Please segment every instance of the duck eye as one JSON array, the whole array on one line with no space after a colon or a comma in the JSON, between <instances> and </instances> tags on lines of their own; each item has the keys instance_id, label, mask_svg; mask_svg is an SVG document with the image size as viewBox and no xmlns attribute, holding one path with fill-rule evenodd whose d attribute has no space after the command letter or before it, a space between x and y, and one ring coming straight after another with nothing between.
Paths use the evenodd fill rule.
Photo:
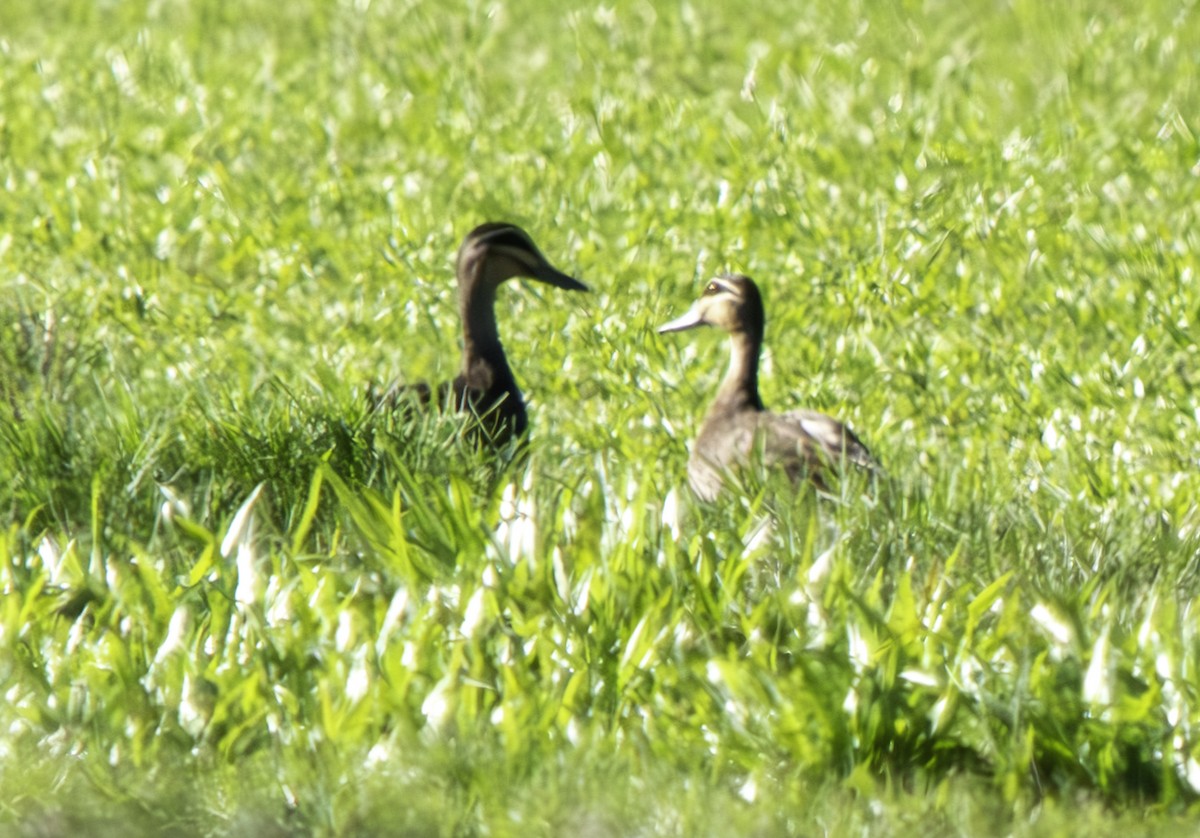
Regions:
<instances>
[{"instance_id":1,"label":"duck eye","mask_svg":"<svg viewBox=\"0 0 1200 838\"><path fill-rule=\"evenodd\" d=\"M710 282L705 289L704 295L712 295L717 294L720 290L719 286L714 282Z\"/></svg>"}]
</instances>

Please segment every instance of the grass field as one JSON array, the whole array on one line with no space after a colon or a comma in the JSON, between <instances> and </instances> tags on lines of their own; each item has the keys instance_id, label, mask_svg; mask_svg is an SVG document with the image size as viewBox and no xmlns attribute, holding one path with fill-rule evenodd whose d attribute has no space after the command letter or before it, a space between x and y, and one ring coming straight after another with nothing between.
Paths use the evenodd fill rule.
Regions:
<instances>
[{"instance_id":1,"label":"grass field","mask_svg":"<svg viewBox=\"0 0 1200 838\"><path fill-rule=\"evenodd\" d=\"M3 2L0 17L0 828L5 834L765 835L1185 834L1200 818L1200 460L1197 257L1200 240L1200 12L1194 3L1072 2L616 3L192 0ZM717 272L751 274L767 297L764 399L775 407L815 406L848 420L888 468L885 485L820 500L766 478L710 506L691 501L684 478L687 447L726 363L719 334L655 335ZM499 294L500 331L531 408L528 459L485 458L458 441L454 422L368 416L364 395L371 383L452 377L459 357L452 255L465 232L491 218L521 223L555 264L591 285L589 296L513 282Z\"/></svg>"}]
</instances>

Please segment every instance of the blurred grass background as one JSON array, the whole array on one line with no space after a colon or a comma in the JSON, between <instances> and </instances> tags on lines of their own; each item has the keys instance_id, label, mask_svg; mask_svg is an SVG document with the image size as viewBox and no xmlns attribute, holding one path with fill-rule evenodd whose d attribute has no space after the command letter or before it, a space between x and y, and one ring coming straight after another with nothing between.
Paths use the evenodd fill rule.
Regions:
<instances>
[{"instance_id":1,"label":"blurred grass background","mask_svg":"<svg viewBox=\"0 0 1200 838\"><path fill-rule=\"evenodd\" d=\"M0 478L0 730L0 817L28 835L74 831L468 834L785 834L808 833L1055 834L1064 830L1167 832L1189 822L1200 781L1197 692L1196 319L1198 25L1195 4L858 2L827 8L786 5L353 2L9 2L0 7ZM718 335L661 340L652 329L681 310L713 272L748 272L763 287L769 314L763 397L774 407L814 406L850 421L894 478L881 496L817 503L768 484L710 508L691 505L682 484L686 449L726 361ZM499 297L500 330L532 411L530 462L500 468L460 447L443 422L378 426L362 403L369 382L453 376L459 358L452 258L462 235L488 218L521 223L555 263L594 288L586 299L513 283ZM751 537L768 508L778 523L766 540Z\"/></svg>"}]
</instances>

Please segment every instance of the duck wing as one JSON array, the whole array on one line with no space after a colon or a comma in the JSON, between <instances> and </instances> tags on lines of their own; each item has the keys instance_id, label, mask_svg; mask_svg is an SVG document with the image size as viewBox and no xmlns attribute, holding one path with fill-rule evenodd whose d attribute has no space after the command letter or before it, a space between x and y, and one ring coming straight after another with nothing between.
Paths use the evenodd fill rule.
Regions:
<instances>
[{"instance_id":1,"label":"duck wing","mask_svg":"<svg viewBox=\"0 0 1200 838\"><path fill-rule=\"evenodd\" d=\"M878 462L858 436L846 425L830 416L813 410L799 409L785 413L773 418L777 419L776 426L792 426L811 440L808 446L818 448L807 455L817 454L827 462L845 461L870 470L879 469Z\"/></svg>"},{"instance_id":2,"label":"duck wing","mask_svg":"<svg viewBox=\"0 0 1200 838\"><path fill-rule=\"evenodd\" d=\"M461 375L452 382L442 386L443 403L449 399L454 410L471 414L478 430L483 432L490 443L497 446L502 445L514 436L521 437L526 433L528 421L524 400L520 391L509 376L499 382L489 382L490 386L482 388Z\"/></svg>"},{"instance_id":3,"label":"duck wing","mask_svg":"<svg viewBox=\"0 0 1200 838\"><path fill-rule=\"evenodd\" d=\"M402 423L410 422L431 411L464 415L468 437L496 448L504 446L511 438L523 436L527 428L527 418L524 403L519 391L513 392L502 389L486 390L472 386L461 375L452 381L443 381L435 386L423 381L406 384L396 383L381 393L372 389L368 389L367 398L371 411L389 415Z\"/></svg>"}]
</instances>

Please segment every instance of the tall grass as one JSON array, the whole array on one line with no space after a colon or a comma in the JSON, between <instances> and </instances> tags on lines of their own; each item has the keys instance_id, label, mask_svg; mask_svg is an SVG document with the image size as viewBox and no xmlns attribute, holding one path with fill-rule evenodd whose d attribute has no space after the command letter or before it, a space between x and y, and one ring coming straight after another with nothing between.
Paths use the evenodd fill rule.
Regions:
<instances>
[{"instance_id":1,"label":"tall grass","mask_svg":"<svg viewBox=\"0 0 1200 838\"><path fill-rule=\"evenodd\" d=\"M0 8L0 275L5 276L0 362L0 818L18 832L589 834L1023 833L1183 828L1200 788L1194 604L1198 598L1195 395L1197 90L1190 70L1200 46L1194 8L1152 3L1134 13L1109 3L766 6L359 3L13 3ZM687 446L726 362L717 334L663 342L653 332L722 269L754 275L767 299L766 401L824 409L848 420L886 464L888 479L821 498L757 474L715 505L694 503L683 479ZM521 222L553 261L595 289L577 299L514 283L499 292L500 327L532 413L529 448L492 458L474 449L451 418L379 416L364 398L373 383L452 376L458 359L452 254L465 231L493 217Z\"/></svg>"}]
</instances>

